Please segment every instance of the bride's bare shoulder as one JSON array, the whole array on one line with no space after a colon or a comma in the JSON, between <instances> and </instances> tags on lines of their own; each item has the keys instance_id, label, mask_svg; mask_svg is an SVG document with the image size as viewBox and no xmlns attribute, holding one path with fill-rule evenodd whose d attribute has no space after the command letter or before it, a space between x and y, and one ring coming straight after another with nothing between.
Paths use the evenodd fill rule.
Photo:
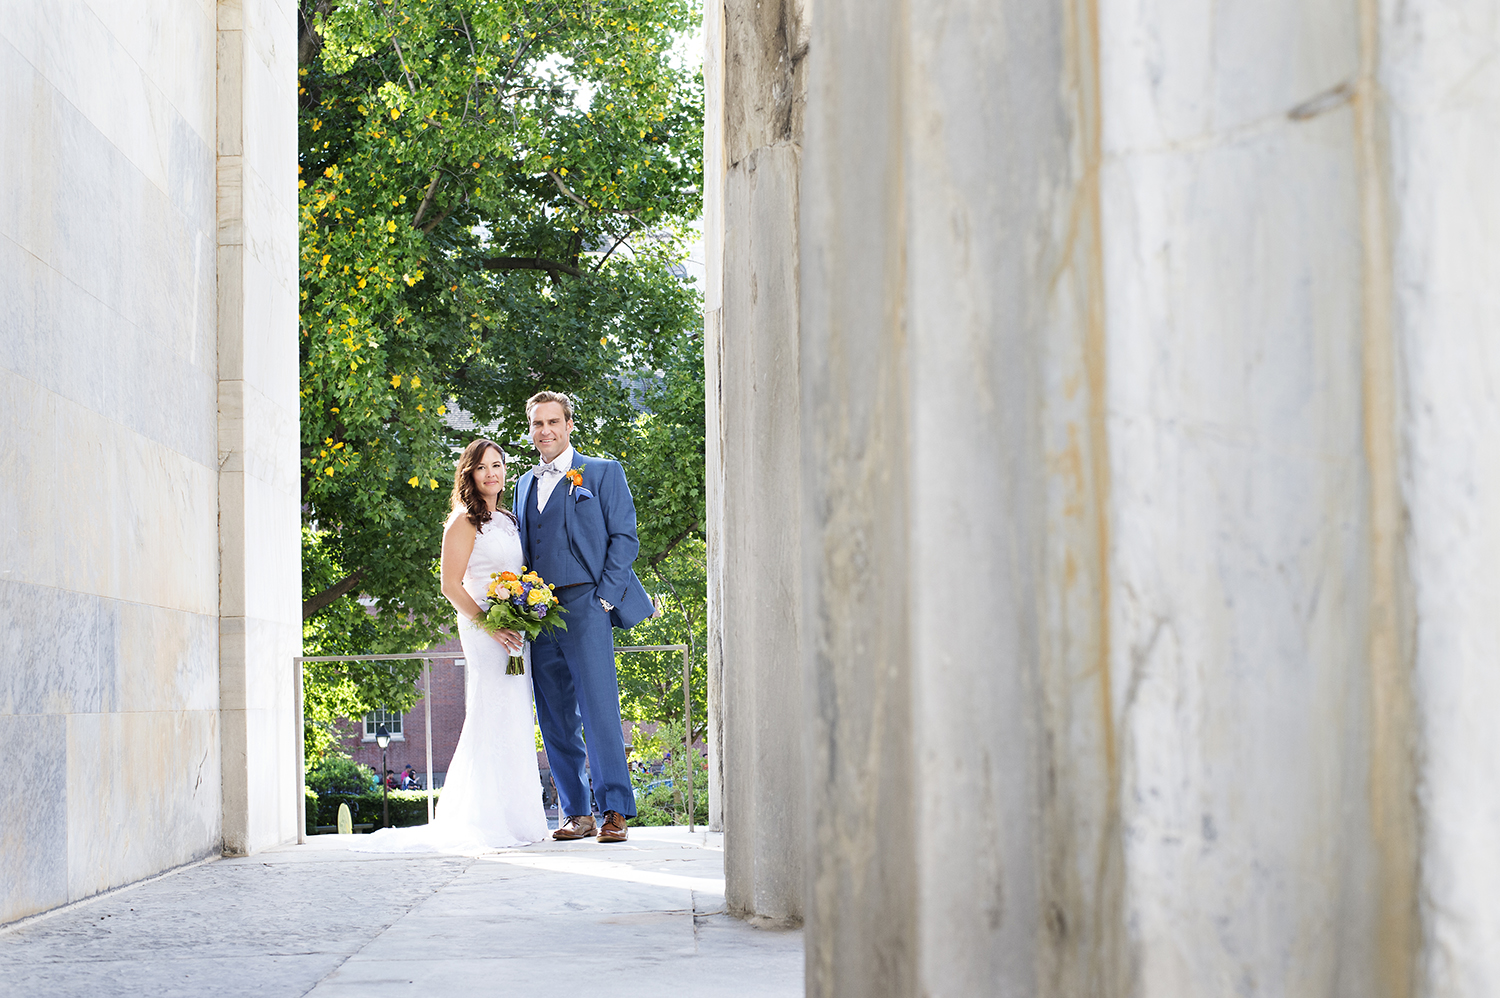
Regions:
<instances>
[{"instance_id":1,"label":"bride's bare shoulder","mask_svg":"<svg viewBox=\"0 0 1500 998\"><path fill-rule=\"evenodd\" d=\"M444 527L444 535L456 532L459 535L473 535L478 532L463 509L455 509L450 512Z\"/></svg>"}]
</instances>

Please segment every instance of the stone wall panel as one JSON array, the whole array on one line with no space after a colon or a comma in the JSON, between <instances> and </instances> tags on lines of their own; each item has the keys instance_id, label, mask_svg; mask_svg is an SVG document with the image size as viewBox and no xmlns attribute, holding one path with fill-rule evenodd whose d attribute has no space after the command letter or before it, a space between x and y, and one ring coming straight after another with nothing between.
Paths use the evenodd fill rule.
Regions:
<instances>
[{"instance_id":1,"label":"stone wall panel","mask_svg":"<svg viewBox=\"0 0 1500 998\"><path fill-rule=\"evenodd\" d=\"M67 804L68 900L75 900L219 852L218 711L76 713L67 717Z\"/></svg>"},{"instance_id":2,"label":"stone wall panel","mask_svg":"<svg viewBox=\"0 0 1500 998\"><path fill-rule=\"evenodd\" d=\"M248 116L224 99L247 89L221 86L219 15L238 21L240 2L0 3L0 186L19 195L0 200L0 271L7 307L0 319L0 702L0 742L15 774L4 794L6 862L26 867L0 886L0 923L77 899L225 849L221 697L225 688L253 719L241 727L242 758L260 769L238 783L235 850L254 849L295 835L295 745L289 660L299 647L295 256L294 11L284 2L257 8L249 46L258 53ZM228 291L257 303L247 351L241 310L221 308L222 278L244 244L258 269ZM222 522L220 466L228 456L243 479L240 521ZM216 147L230 125L254 147L229 184ZM264 617L224 621L220 577L241 580L239 601ZM227 658L251 664L224 682L222 633L250 636ZM238 242L221 245L223 206L248 203L233 219ZM224 391L224 360L239 361L234 391ZM249 567L222 556L249 551ZM235 437L224 452L224 423Z\"/></svg>"}]
</instances>

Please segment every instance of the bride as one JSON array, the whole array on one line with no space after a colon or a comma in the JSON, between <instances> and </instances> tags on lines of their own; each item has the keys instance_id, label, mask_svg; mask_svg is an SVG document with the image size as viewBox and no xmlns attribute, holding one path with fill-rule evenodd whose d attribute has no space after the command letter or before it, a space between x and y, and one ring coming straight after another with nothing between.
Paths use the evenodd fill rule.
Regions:
<instances>
[{"instance_id":1,"label":"bride","mask_svg":"<svg viewBox=\"0 0 1500 998\"><path fill-rule=\"evenodd\" d=\"M497 443L479 438L466 447L456 467L451 513L444 528L441 562L442 593L455 607L467 669L465 722L431 824L380 830L351 844L358 851L455 851L518 846L540 841L548 835L534 741L529 650L518 631L504 630L492 635L473 622L488 605L485 595L493 572L520 572L523 552L514 515L498 503L505 481L505 456ZM526 675L505 675L508 657L523 652Z\"/></svg>"}]
</instances>

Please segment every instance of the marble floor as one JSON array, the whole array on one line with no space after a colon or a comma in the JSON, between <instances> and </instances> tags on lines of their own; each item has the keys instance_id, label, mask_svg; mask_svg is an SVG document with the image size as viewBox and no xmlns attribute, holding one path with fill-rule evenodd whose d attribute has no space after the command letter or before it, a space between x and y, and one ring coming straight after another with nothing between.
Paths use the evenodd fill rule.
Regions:
<instances>
[{"instance_id":1,"label":"marble floor","mask_svg":"<svg viewBox=\"0 0 1500 998\"><path fill-rule=\"evenodd\" d=\"M724 914L721 835L677 828L638 828L626 844L553 843L474 856L388 856L349 852L339 836L330 835L248 857L204 863L0 930L0 976L5 994L41 996L229 996L341 998L368 994L524 998L573 992L610 994L611 998L691 996L800 996L803 992L802 933L755 928Z\"/></svg>"}]
</instances>

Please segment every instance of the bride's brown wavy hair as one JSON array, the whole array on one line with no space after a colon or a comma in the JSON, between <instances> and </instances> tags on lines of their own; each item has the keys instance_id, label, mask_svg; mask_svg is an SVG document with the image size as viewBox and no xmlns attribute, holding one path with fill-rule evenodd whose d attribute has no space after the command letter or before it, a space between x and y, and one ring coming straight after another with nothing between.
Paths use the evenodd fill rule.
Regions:
<instances>
[{"instance_id":1,"label":"bride's brown wavy hair","mask_svg":"<svg viewBox=\"0 0 1500 998\"><path fill-rule=\"evenodd\" d=\"M456 466L451 502L454 510L465 510L468 520L479 529L493 517L474 485L473 473L489 449L493 448L499 453L502 461L508 466L509 457L500 445L486 438L480 438L471 442L464 450ZM516 517L510 510L500 506L500 510L515 525Z\"/></svg>"}]
</instances>

